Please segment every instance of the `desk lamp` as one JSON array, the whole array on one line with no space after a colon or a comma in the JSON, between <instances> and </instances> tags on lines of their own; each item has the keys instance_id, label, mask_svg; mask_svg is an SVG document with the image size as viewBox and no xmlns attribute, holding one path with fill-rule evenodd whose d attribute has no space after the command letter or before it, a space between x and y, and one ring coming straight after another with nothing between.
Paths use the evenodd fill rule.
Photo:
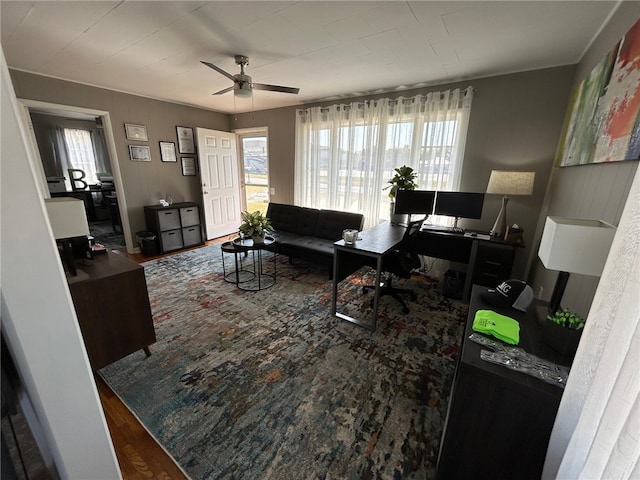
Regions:
<instances>
[{"instance_id":1,"label":"desk lamp","mask_svg":"<svg viewBox=\"0 0 640 480\"><path fill-rule=\"evenodd\" d=\"M88 236L89 230L86 213L83 200L69 197L60 197L58 198L45 199L48 215L54 237L62 246L63 250L63 265L65 262L70 275L77 276L71 243L73 237Z\"/></svg>"},{"instance_id":2,"label":"desk lamp","mask_svg":"<svg viewBox=\"0 0 640 480\"><path fill-rule=\"evenodd\" d=\"M614 226L598 220L585 220L556 217L547 217L539 249L538 255L546 269L560 270L558 276L549 305L549 313L552 314L559 310L561 301L570 273L594 276L601 276L616 230Z\"/></svg>"},{"instance_id":3,"label":"desk lamp","mask_svg":"<svg viewBox=\"0 0 640 480\"><path fill-rule=\"evenodd\" d=\"M488 194L503 194L502 205L497 218L490 233L491 235L504 237L506 232L507 225L506 214L506 209L509 198L507 195L531 195L533 191L535 172L507 171L492 170L486 192Z\"/></svg>"}]
</instances>

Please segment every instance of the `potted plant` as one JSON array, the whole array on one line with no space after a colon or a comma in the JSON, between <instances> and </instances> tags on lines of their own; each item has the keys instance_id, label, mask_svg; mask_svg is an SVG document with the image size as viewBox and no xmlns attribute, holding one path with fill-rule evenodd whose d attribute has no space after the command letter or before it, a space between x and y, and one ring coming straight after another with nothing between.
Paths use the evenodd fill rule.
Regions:
<instances>
[{"instance_id":1,"label":"potted plant","mask_svg":"<svg viewBox=\"0 0 640 480\"><path fill-rule=\"evenodd\" d=\"M391 201L390 206L390 215L391 221L395 223L400 222L403 220L404 215L399 215L395 214L395 200L396 192L401 189L410 190L414 190L419 186L415 181L417 175L412 167L404 165L405 166L399 167L394 169L395 173L393 177L386 183L390 184L383 189L389 189L388 195Z\"/></svg>"},{"instance_id":2,"label":"potted plant","mask_svg":"<svg viewBox=\"0 0 640 480\"><path fill-rule=\"evenodd\" d=\"M258 211L250 212L246 211L241 213L242 222L239 228L240 233L253 239L254 243L264 243L264 238L267 232L273 230L270 220L262 214L262 212Z\"/></svg>"},{"instance_id":3,"label":"potted plant","mask_svg":"<svg viewBox=\"0 0 640 480\"><path fill-rule=\"evenodd\" d=\"M547 316L543 325L542 338L545 343L558 353L565 357L572 358L575 354L585 322L577 315L571 312L569 309L565 308Z\"/></svg>"}]
</instances>

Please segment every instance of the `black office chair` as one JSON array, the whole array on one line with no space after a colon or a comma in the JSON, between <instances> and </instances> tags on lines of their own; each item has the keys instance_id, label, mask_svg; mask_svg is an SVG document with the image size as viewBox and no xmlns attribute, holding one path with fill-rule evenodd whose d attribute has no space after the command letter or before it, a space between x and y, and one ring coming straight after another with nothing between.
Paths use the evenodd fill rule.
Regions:
<instances>
[{"instance_id":1,"label":"black office chair","mask_svg":"<svg viewBox=\"0 0 640 480\"><path fill-rule=\"evenodd\" d=\"M392 283L393 275L403 278L410 278L412 271L416 268L420 267L420 260L415 247L417 236L426 217L419 220L409 222L402 239L395 249L383 257L382 270L386 275L384 280L380 287L380 297L387 295L391 296L402 305L404 314L408 314L410 310L405 302L400 296L400 294L406 294L410 295L412 300L416 300L417 296L414 291L407 289L395 288ZM363 287L363 293L375 289L375 285L367 285ZM373 306L374 299L371 299L371 305Z\"/></svg>"}]
</instances>

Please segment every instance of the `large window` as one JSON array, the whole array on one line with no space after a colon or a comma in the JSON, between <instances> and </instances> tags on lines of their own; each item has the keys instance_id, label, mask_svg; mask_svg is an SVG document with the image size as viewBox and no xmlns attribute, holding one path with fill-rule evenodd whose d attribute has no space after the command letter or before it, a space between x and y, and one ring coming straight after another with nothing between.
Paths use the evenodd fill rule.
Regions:
<instances>
[{"instance_id":1,"label":"large window","mask_svg":"<svg viewBox=\"0 0 640 480\"><path fill-rule=\"evenodd\" d=\"M242 184L245 196L244 201L244 209L251 212L258 210L265 214L268 206L269 196L268 148L266 130L262 130L255 132L243 133L239 134L239 144L242 162L243 181Z\"/></svg>"},{"instance_id":2,"label":"large window","mask_svg":"<svg viewBox=\"0 0 640 480\"><path fill-rule=\"evenodd\" d=\"M90 184L96 184L98 181L96 174L97 171L96 166L97 165L94 145L91 136L91 132L87 130L64 128L64 136L68 158L69 168L83 170L85 174L84 181Z\"/></svg>"},{"instance_id":3,"label":"large window","mask_svg":"<svg viewBox=\"0 0 640 480\"><path fill-rule=\"evenodd\" d=\"M417 173L419 188L433 190L458 190L469 113L473 91L469 88L463 91L456 90L394 100L382 99L373 102L331 106L326 108L316 107L297 111L296 132L296 170L295 203L304 206L344 210L365 214L365 226L371 226L388 217L389 211L388 191L383 189L397 167L404 165L412 166Z\"/></svg>"}]
</instances>

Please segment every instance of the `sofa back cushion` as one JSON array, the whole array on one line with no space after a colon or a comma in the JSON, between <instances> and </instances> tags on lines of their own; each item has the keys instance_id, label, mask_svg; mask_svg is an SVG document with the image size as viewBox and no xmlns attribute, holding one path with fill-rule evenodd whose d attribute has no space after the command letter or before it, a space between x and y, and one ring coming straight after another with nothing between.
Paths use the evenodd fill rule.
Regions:
<instances>
[{"instance_id":1,"label":"sofa back cushion","mask_svg":"<svg viewBox=\"0 0 640 480\"><path fill-rule=\"evenodd\" d=\"M301 216L298 222L298 229L297 233L303 236L314 236L316 231L319 217L320 213L320 210L311 208L301 208Z\"/></svg>"},{"instance_id":2,"label":"sofa back cushion","mask_svg":"<svg viewBox=\"0 0 640 480\"><path fill-rule=\"evenodd\" d=\"M284 204L273 203L269 202L266 216L270 219L271 224L276 231L284 231L294 233L299 233L298 230L299 221L304 215L302 207Z\"/></svg>"},{"instance_id":3,"label":"sofa back cushion","mask_svg":"<svg viewBox=\"0 0 640 480\"><path fill-rule=\"evenodd\" d=\"M317 237L336 241L342 239L342 233L344 229L354 229L361 230L363 225L364 217L362 214L330 210L320 210L315 235Z\"/></svg>"}]
</instances>

